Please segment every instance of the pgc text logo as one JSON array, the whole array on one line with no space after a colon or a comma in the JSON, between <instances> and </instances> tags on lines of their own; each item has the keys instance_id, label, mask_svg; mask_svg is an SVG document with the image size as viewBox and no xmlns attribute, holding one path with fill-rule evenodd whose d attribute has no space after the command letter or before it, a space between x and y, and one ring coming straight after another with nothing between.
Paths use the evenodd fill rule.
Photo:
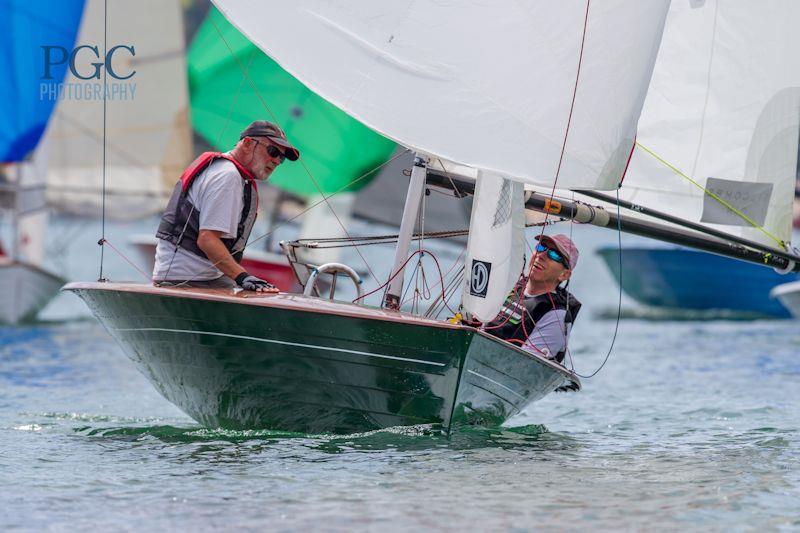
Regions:
<instances>
[{"instance_id":1,"label":"pgc text logo","mask_svg":"<svg viewBox=\"0 0 800 533\"><path fill-rule=\"evenodd\" d=\"M133 58L137 54L133 45L121 44L112 47L103 55L97 45L84 44L70 50L62 46L42 45L42 71L39 91L40 100L134 100L137 85L133 80L137 70L132 68ZM55 82L55 73L60 71L65 64L76 81ZM104 74L108 76L103 84Z\"/></svg>"}]
</instances>

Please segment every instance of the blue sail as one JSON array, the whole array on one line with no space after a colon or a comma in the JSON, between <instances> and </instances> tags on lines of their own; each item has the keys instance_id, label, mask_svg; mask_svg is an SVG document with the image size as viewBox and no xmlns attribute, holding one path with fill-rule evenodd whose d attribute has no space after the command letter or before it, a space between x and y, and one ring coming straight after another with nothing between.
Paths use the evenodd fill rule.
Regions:
<instances>
[{"instance_id":1,"label":"blue sail","mask_svg":"<svg viewBox=\"0 0 800 533\"><path fill-rule=\"evenodd\" d=\"M37 145L44 131L57 99L40 94L41 83L59 83L63 81L69 61L54 64L61 56L53 52L54 63L50 70L51 79L42 79L45 75L44 46L61 47L69 53L74 45L84 5L84 0L44 0L33 2L29 0L2 0L0 4L0 71L3 77L0 89L0 162L15 162L23 160Z\"/></svg>"}]
</instances>

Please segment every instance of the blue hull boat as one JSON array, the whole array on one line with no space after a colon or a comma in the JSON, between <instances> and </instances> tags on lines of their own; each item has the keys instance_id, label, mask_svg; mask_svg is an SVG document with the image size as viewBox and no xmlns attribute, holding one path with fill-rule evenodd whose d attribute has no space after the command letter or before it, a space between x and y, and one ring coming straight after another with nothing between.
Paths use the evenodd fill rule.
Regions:
<instances>
[{"instance_id":1,"label":"blue hull boat","mask_svg":"<svg viewBox=\"0 0 800 533\"><path fill-rule=\"evenodd\" d=\"M730 314L789 318L790 314L777 300L770 297L770 290L775 286L800 279L797 274L780 275L772 269L708 253L686 249L624 248L622 255L622 290L637 302L650 306L685 311L717 311ZM619 280L618 248L607 247L597 250L615 278Z\"/></svg>"}]
</instances>

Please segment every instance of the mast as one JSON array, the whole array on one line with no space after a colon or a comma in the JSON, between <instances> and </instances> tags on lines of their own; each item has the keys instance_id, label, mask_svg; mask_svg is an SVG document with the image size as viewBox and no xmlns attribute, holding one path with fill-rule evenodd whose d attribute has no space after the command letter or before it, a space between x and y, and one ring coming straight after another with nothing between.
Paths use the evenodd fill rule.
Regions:
<instances>
[{"instance_id":1,"label":"mast","mask_svg":"<svg viewBox=\"0 0 800 533\"><path fill-rule=\"evenodd\" d=\"M426 178L428 158L416 153L401 222L393 266L390 272L390 283L383 301L383 307L396 310L400 308L400 297L403 288L404 274L403 268L407 260L409 247L418 214Z\"/></svg>"},{"instance_id":2,"label":"mast","mask_svg":"<svg viewBox=\"0 0 800 533\"><path fill-rule=\"evenodd\" d=\"M767 251L761 244L737 238L735 243L732 239L724 239L697 232L689 231L610 212L600 207L564 200L556 200L546 195L534 193L526 201L526 208L543 213L547 213L579 222L612 229L619 229L624 232L692 248L764 266L769 266L782 273L800 272L800 256L777 250ZM433 172L428 177L428 184L443 188L453 190L458 194L473 194L475 184L458 178Z\"/></svg>"}]
</instances>

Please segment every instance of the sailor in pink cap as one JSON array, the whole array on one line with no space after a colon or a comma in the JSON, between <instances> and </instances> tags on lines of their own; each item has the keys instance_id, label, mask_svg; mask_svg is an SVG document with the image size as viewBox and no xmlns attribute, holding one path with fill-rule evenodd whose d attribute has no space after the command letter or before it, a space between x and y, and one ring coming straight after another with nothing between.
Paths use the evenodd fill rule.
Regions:
<instances>
[{"instance_id":1,"label":"sailor in pink cap","mask_svg":"<svg viewBox=\"0 0 800 533\"><path fill-rule=\"evenodd\" d=\"M499 315L483 328L488 332L532 352L563 363L566 352L569 333L582 304L565 287L578 261L579 253L573 241L566 234L551 235L539 235L527 276L523 276L506 301Z\"/></svg>"}]
</instances>

